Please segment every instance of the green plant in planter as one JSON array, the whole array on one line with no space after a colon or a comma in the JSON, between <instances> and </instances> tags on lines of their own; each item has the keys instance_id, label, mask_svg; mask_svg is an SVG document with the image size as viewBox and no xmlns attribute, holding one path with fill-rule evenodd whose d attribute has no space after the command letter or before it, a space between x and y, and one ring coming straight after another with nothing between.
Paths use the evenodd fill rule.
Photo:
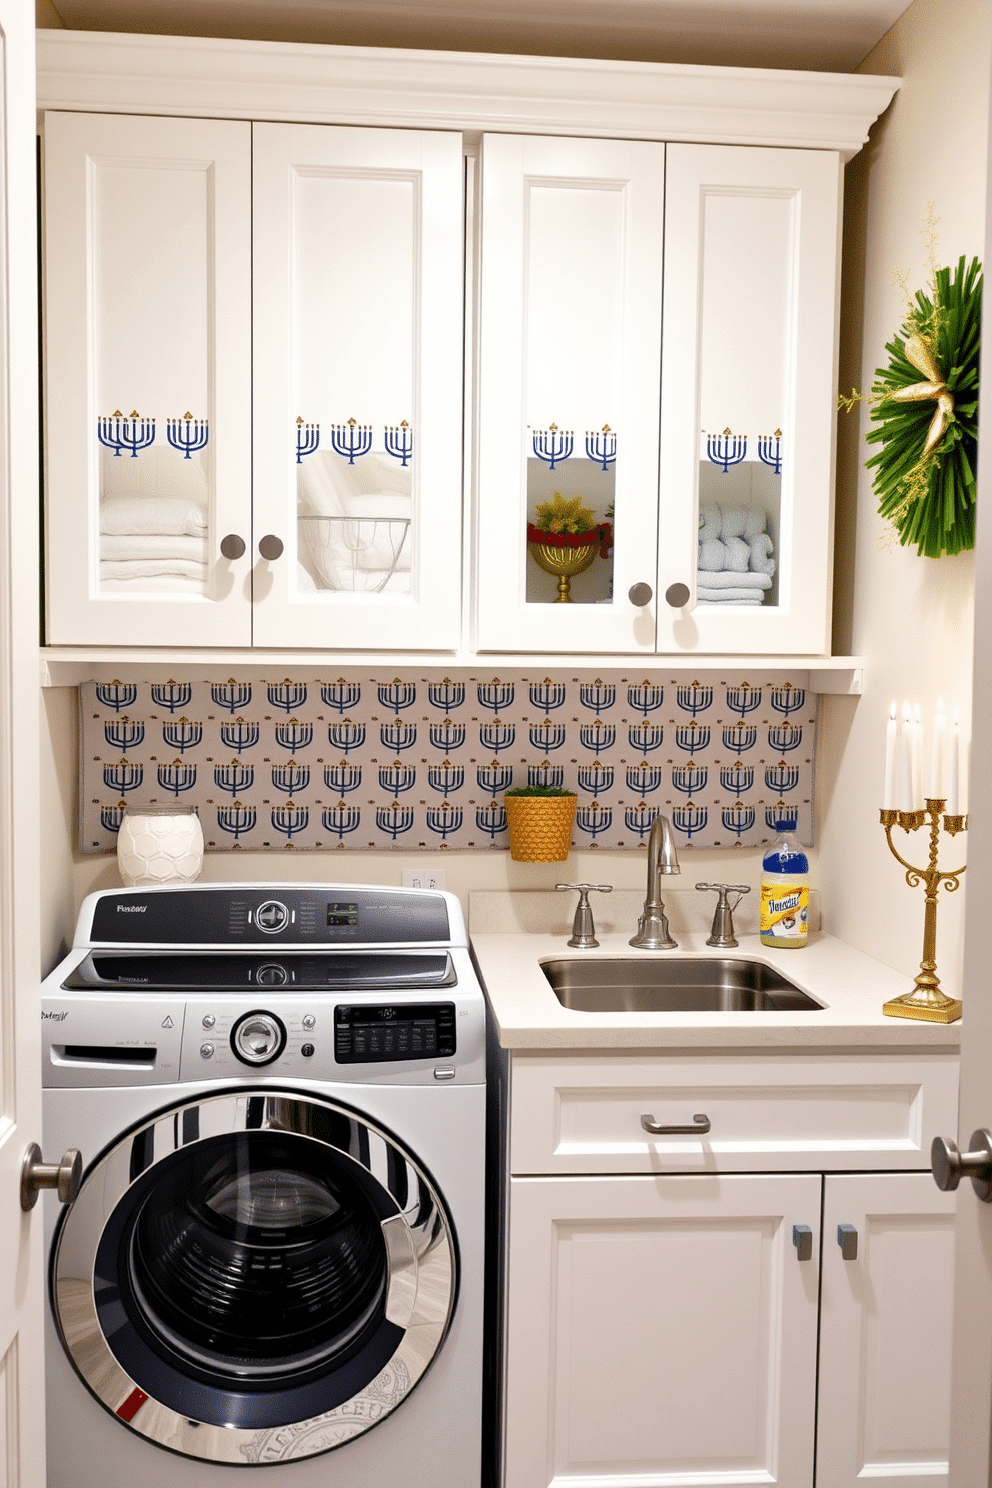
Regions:
<instances>
[{"instance_id":1,"label":"green plant in planter","mask_svg":"<svg viewBox=\"0 0 992 1488\"><path fill-rule=\"evenodd\" d=\"M540 786L528 786L526 787L511 787L505 791L505 796L510 798L523 797L543 797L550 798L573 797L577 799L577 793L559 788Z\"/></svg>"}]
</instances>

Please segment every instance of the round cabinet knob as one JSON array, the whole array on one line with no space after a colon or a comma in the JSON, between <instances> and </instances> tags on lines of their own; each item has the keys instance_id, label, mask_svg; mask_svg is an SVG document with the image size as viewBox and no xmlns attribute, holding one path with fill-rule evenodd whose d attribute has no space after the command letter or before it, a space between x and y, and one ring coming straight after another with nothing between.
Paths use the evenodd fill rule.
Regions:
<instances>
[{"instance_id":1,"label":"round cabinet knob","mask_svg":"<svg viewBox=\"0 0 992 1488\"><path fill-rule=\"evenodd\" d=\"M60 1202L66 1204L73 1202L79 1192L82 1170L82 1159L78 1149L68 1149L58 1164L43 1163L41 1149L33 1142L26 1150L22 1164L20 1200L22 1209L27 1212L34 1207L39 1192L43 1189L52 1189L56 1191Z\"/></svg>"},{"instance_id":2,"label":"round cabinet knob","mask_svg":"<svg viewBox=\"0 0 992 1488\"><path fill-rule=\"evenodd\" d=\"M677 583L669 586L665 593L666 602L673 608L679 609L685 606L690 598L690 590L684 583Z\"/></svg>"},{"instance_id":3,"label":"round cabinet knob","mask_svg":"<svg viewBox=\"0 0 992 1488\"><path fill-rule=\"evenodd\" d=\"M628 597L631 603L638 607L643 607L649 604L654 596L652 586L644 582L634 583L628 591Z\"/></svg>"},{"instance_id":4,"label":"round cabinet knob","mask_svg":"<svg viewBox=\"0 0 992 1488\"><path fill-rule=\"evenodd\" d=\"M243 556L246 550L246 545L244 540L240 535L232 533L227 535L221 540L220 550L223 557L229 560L237 559Z\"/></svg>"},{"instance_id":5,"label":"round cabinet knob","mask_svg":"<svg viewBox=\"0 0 992 1488\"><path fill-rule=\"evenodd\" d=\"M956 1190L962 1177L970 1177L976 1196L984 1202L992 1202L992 1134L986 1129L977 1129L971 1136L968 1152L961 1153L952 1140L939 1137L935 1138L931 1147L931 1164L935 1183L943 1192Z\"/></svg>"},{"instance_id":6,"label":"round cabinet knob","mask_svg":"<svg viewBox=\"0 0 992 1488\"><path fill-rule=\"evenodd\" d=\"M281 539L273 534L268 534L259 539L258 550L262 558L270 562L278 559L283 553L284 545Z\"/></svg>"}]
</instances>

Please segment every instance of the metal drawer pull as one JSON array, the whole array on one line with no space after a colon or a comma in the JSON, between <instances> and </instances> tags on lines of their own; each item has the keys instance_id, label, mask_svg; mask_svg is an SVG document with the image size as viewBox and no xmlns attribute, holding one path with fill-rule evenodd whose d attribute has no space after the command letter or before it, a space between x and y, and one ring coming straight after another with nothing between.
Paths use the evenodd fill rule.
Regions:
<instances>
[{"instance_id":1,"label":"metal drawer pull","mask_svg":"<svg viewBox=\"0 0 992 1488\"><path fill-rule=\"evenodd\" d=\"M803 1224L794 1224L792 1231L792 1239L797 1251L797 1257L799 1261L809 1261L812 1256L812 1232L810 1226Z\"/></svg>"},{"instance_id":2,"label":"metal drawer pull","mask_svg":"<svg viewBox=\"0 0 992 1488\"><path fill-rule=\"evenodd\" d=\"M663 1125L656 1122L654 1116L646 1113L641 1115L641 1125L644 1130L655 1135L694 1134L703 1134L709 1132L711 1128L710 1120L707 1115L701 1113L693 1115L691 1125Z\"/></svg>"},{"instance_id":3,"label":"metal drawer pull","mask_svg":"<svg viewBox=\"0 0 992 1488\"><path fill-rule=\"evenodd\" d=\"M854 1225L846 1223L837 1225L837 1241L840 1246L842 1257L845 1261L857 1260L858 1246L858 1231Z\"/></svg>"}]
</instances>

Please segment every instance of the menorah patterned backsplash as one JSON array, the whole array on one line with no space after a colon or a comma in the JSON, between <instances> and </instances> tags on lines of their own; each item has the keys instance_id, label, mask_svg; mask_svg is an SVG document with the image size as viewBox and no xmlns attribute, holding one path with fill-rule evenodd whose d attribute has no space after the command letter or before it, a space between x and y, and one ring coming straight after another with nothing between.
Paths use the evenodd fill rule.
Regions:
<instances>
[{"instance_id":1,"label":"menorah patterned backsplash","mask_svg":"<svg viewBox=\"0 0 992 1488\"><path fill-rule=\"evenodd\" d=\"M198 808L207 850L508 849L503 793L508 786L549 785L575 790L579 796L573 848L638 848L658 812L669 815L680 847L758 847L772 839L776 822L784 819L804 844L812 844L816 698L788 674L759 684L734 676L702 674L690 682L653 673L606 672L596 676L434 674L256 677L217 682L174 678L164 683L94 680L80 686L80 843L83 853L113 853L125 802L186 801Z\"/></svg>"}]
</instances>

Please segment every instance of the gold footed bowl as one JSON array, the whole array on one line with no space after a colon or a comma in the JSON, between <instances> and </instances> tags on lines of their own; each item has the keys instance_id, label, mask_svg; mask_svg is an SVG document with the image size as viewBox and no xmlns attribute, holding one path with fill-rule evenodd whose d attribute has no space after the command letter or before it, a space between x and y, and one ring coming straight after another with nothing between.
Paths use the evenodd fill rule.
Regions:
<instances>
[{"instance_id":1,"label":"gold footed bowl","mask_svg":"<svg viewBox=\"0 0 992 1488\"><path fill-rule=\"evenodd\" d=\"M554 603L571 603L570 584L572 577L587 570L595 559L601 540L598 534L590 534L592 540L587 544L562 546L528 541L528 550L540 569L558 579L558 592Z\"/></svg>"}]
</instances>

